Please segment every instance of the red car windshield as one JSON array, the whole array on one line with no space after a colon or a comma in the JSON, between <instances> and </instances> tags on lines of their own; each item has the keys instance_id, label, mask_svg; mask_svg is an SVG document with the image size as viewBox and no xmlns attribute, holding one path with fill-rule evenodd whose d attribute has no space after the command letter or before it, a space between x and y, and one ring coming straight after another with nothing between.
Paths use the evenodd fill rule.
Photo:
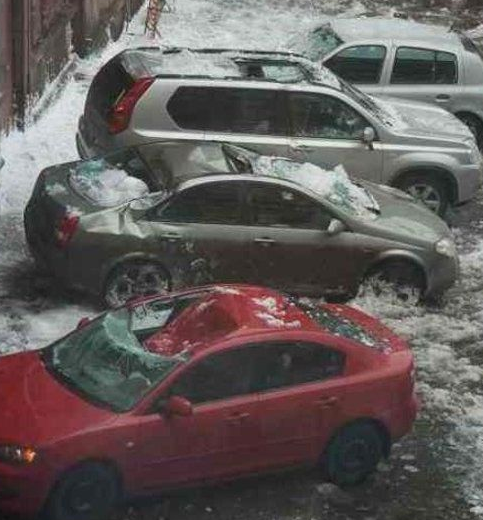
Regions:
<instances>
[{"instance_id":1,"label":"red car windshield","mask_svg":"<svg viewBox=\"0 0 483 520\"><path fill-rule=\"evenodd\" d=\"M131 328L132 316L127 308L105 314L80 330L74 332L46 349L43 357L47 367L54 376L74 391L89 401L117 412L127 411L135 406L143 396L156 386L177 366L183 361L180 357L163 355L152 353L143 348L137 333Z\"/></svg>"}]
</instances>

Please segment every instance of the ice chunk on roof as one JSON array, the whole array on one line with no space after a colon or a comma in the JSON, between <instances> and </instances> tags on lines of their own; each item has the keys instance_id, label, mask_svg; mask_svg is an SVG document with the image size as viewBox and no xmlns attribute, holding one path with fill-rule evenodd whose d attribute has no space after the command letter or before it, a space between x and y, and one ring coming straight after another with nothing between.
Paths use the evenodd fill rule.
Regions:
<instances>
[{"instance_id":1,"label":"ice chunk on roof","mask_svg":"<svg viewBox=\"0 0 483 520\"><path fill-rule=\"evenodd\" d=\"M149 70L153 75L160 74L187 75L194 76L198 75L202 76L223 77L241 77L241 72L229 53L200 53L193 52L187 49L183 49L178 52L169 52L161 54L157 53L146 53L144 59L149 62Z\"/></svg>"},{"instance_id":2,"label":"ice chunk on roof","mask_svg":"<svg viewBox=\"0 0 483 520\"><path fill-rule=\"evenodd\" d=\"M310 163L300 163L285 158L273 156L259 156L252 165L254 174L276 177L297 183L309 189L350 215L362 218L372 219L376 216L373 210L377 207L377 203L365 189L353 183L342 165L338 165L332 170L327 170Z\"/></svg>"},{"instance_id":3,"label":"ice chunk on roof","mask_svg":"<svg viewBox=\"0 0 483 520\"><path fill-rule=\"evenodd\" d=\"M148 186L141 180L130 176L123 170L111 167L105 160L101 159L81 163L81 165L71 172L70 179L71 186L80 194L96 204L106 207L112 207L149 194Z\"/></svg>"}]
</instances>

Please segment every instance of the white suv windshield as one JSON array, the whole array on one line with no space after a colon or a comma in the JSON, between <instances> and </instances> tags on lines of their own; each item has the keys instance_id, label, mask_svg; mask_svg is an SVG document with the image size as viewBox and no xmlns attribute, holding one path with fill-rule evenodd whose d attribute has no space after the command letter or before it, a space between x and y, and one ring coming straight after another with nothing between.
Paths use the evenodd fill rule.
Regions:
<instances>
[{"instance_id":1,"label":"white suv windshield","mask_svg":"<svg viewBox=\"0 0 483 520\"><path fill-rule=\"evenodd\" d=\"M337 35L329 24L325 24L311 31L310 33L298 36L292 39L288 44L289 48L306 56L311 60L315 61L319 60L331 52L345 42Z\"/></svg>"}]
</instances>

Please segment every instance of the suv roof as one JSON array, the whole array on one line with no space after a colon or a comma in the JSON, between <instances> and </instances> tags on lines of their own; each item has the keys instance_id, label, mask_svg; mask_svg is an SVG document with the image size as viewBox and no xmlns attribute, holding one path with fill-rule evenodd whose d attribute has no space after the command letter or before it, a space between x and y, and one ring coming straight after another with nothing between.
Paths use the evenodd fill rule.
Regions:
<instances>
[{"instance_id":1,"label":"suv roof","mask_svg":"<svg viewBox=\"0 0 483 520\"><path fill-rule=\"evenodd\" d=\"M413 21L396 18L389 19L379 18L337 18L330 21L327 25L331 26L336 33L346 42L365 39L390 39L407 40L425 42L434 44L435 42L450 43L461 45L458 33L453 31L449 27L425 24Z\"/></svg>"},{"instance_id":2,"label":"suv roof","mask_svg":"<svg viewBox=\"0 0 483 520\"><path fill-rule=\"evenodd\" d=\"M164 48L152 46L128 49L119 54L118 58L130 74L135 78L148 77L164 78L170 77L212 78L221 79L238 79L264 81L280 81L284 83L294 83L302 81L317 82L333 86L338 83L337 77L329 71L315 64L302 55L289 51L271 51L221 48L196 48L178 47ZM256 67L265 65L282 66L294 65L300 72L299 76L288 77L283 81L254 74L250 75L250 66Z\"/></svg>"}]
</instances>

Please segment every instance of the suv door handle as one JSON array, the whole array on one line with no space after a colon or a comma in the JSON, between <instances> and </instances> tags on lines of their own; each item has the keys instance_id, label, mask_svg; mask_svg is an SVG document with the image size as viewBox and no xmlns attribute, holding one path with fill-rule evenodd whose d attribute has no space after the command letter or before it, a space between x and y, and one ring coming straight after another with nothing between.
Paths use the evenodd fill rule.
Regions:
<instances>
[{"instance_id":1,"label":"suv door handle","mask_svg":"<svg viewBox=\"0 0 483 520\"><path fill-rule=\"evenodd\" d=\"M316 400L316 403L322 407L331 407L337 404L338 402L338 398L334 396L331 396L327 397L323 397Z\"/></svg>"},{"instance_id":2,"label":"suv door handle","mask_svg":"<svg viewBox=\"0 0 483 520\"><path fill-rule=\"evenodd\" d=\"M267 247L276 243L276 241L275 240L270 238L261 237L259 238L255 238L254 241L257 244Z\"/></svg>"},{"instance_id":3,"label":"suv door handle","mask_svg":"<svg viewBox=\"0 0 483 520\"><path fill-rule=\"evenodd\" d=\"M168 232L160 235L160 238L167 240L176 241L174 240L179 240L181 239L181 235L177 233L173 232Z\"/></svg>"},{"instance_id":4,"label":"suv door handle","mask_svg":"<svg viewBox=\"0 0 483 520\"><path fill-rule=\"evenodd\" d=\"M451 96L446 94L441 94L437 95L436 98L435 98L437 102L446 102L450 100L451 98Z\"/></svg>"}]
</instances>

